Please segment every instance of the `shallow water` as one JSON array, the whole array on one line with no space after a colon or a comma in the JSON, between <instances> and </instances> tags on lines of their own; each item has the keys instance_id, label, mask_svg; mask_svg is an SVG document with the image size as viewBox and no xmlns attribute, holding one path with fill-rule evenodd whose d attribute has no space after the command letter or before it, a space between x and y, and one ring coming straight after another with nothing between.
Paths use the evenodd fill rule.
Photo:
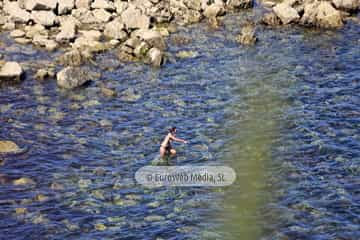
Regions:
<instances>
[{"instance_id":1,"label":"shallow water","mask_svg":"<svg viewBox=\"0 0 360 240\"><path fill-rule=\"evenodd\" d=\"M26 176L38 183L32 187L20 187L7 183L0 185L0 221L1 237L5 239L137 239L272 239L360 239L359 161L360 157L359 134L360 124L359 85L360 27L350 22L340 31L312 31L294 27L274 29L257 27L259 42L255 47L240 47L234 40L245 17L256 18L254 11L240 16L227 16L224 21L224 28L213 32L204 24L194 25L175 34L190 37L192 42L186 45L168 44L171 55L181 50L190 50L198 52L197 58L179 59L172 58L159 70L140 64L125 64L118 62L112 52L98 56L95 71L102 73L102 77L85 88L69 92L58 89L54 80L38 83L29 73L22 85L3 87L0 92L1 138L11 139L28 148L28 152L15 156L7 156L0 172L10 180ZM200 165L230 164L236 171L239 178L231 188L164 188L148 189L136 184L133 177L137 169L152 163L157 157L159 144L167 126L177 125L179 136L190 140L190 145L175 145L179 155L169 162L174 165L193 164ZM20 52L10 40L4 43L15 47L7 59L29 62L32 58L50 60L52 56L29 47L22 47ZM99 81L116 89L119 94L117 98L103 97L98 86ZM124 91L131 87L136 96L128 99ZM16 208L27 208L27 214L15 214ZM63 189L50 188L55 183ZM46 200L39 198L39 194L46 196ZM3 46L0 53L6 53Z\"/></svg>"}]
</instances>

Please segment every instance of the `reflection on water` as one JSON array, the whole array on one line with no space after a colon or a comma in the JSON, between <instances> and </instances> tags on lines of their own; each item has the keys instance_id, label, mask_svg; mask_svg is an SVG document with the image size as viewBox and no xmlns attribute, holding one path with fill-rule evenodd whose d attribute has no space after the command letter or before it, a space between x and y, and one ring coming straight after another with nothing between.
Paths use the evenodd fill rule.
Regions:
<instances>
[{"instance_id":1,"label":"reflection on water","mask_svg":"<svg viewBox=\"0 0 360 240\"><path fill-rule=\"evenodd\" d=\"M40 83L32 79L30 74L21 86L11 86L0 90L1 138L10 139L29 149L19 156L8 156L0 170L2 181L0 188L0 231L4 239L257 239L329 239L358 239L359 211L359 105L359 28L351 23L339 32L319 32L300 29L258 29L259 44L249 48L239 46L234 40L243 17L228 16L225 21L225 28L218 31L208 31L206 25L196 25L179 33L194 39L191 44L184 46L169 46L171 54L184 49L198 52L198 57L173 61L159 70L139 64L121 64L111 52L98 57L99 66L92 69L102 73L102 77L85 88L65 92L57 88L54 80ZM159 153L159 145L169 125L177 126L179 136L190 140L190 145L175 145L178 155L170 161L170 165L229 165L235 169L238 177L236 184L229 188L163 188L149 189L134 183L134 173L143 166L153 164ZM44 53L26 50L10 55L9 59L28 61L34 58L48 58ZM99 82L115 89L120 97L109 98L102 95ZM21 177L31 178L36 184L16 187L11 181ZM115 71L105 71L101 66L113 67Z\"/></svg>"}]
</instances>

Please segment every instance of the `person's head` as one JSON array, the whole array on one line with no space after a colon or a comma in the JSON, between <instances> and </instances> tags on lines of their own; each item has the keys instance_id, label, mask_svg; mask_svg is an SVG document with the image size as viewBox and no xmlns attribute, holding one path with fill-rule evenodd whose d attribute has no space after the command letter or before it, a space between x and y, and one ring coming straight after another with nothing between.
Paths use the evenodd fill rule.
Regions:
<instances>
[{"instance_id":1,"label":"person's head","mask_svg":"<svg viewBox=\"0 0 360 240\"><path fill-rule=\"evenodd\" d=\"M168 132L172 134L175 134L176 132L176 127L172 127L168 129Z\"/></svg>"}]
</instances>

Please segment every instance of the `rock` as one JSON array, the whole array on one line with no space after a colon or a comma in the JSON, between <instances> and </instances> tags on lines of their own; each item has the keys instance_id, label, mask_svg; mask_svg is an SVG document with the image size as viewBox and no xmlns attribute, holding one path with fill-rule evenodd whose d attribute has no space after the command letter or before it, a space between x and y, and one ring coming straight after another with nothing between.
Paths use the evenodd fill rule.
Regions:
<instances>
[{"instance_id":1,"label":"rock","mask_svg":"<svg viewBox=\"0 0 360 240\"><path fill-rule=\"evenodd\" d=\"M37 23L42 25L46 27L50 27L54 25L56 22L56 15L51 11L32 11L31 18Z\"/></svg>"},{"instance_id":2,"label":"rock","mask_svg":"<svg viewBox=\"0 0 360 240\"><path fill-rule=\"evenodd\" d=\"M6 62L2 67L0 70L0 82L5 81L20 81L23 75L23 71L20 65L16 62ZM7 146L11 146L11 144L12 143L6 142L2 144L10 144L10 145Z\"/></svg>"},{"instance_id":3,"label":"rock","mask_svg":"<svg viewBox=\"0 0 360 240\"><path fill-rule=\"evenodd\" d=\"M100 52L104 50L105 49L105 45L102 43L98 41L83 37L78 37L72 45L73 50L74 49L87 50L91 52L91 53Z\"/></svg>"},{"instance_id":4,"label":"rock","mask_svg":"<svg viewBox=\"0 0 360 240\"><path fill-rule=\"evenodd\" d=\"M92 8L95 9L103 9L111 11L115 11L115 8L114 3L106 0L95 0L91 5Z\"/></svg>"},{"instance_id":5,"label":"rock","mask_svg":"<svg viewBox=\"0 0 360 240\"><path fill-rule=\"evenodd\" d=\"M226 2L226 6L230 9L242 9L251 8L253 5L253 1L251 0L227 0Z\"/></svg>"},{"instance_id":6,"label":"rock","mask_svg":"<svg viewBox=\"0 0 360 240\"><path fill-rule=\"evenodd\" d=\"M122 19L127 29L148 29L150 25L150 18L141 12L139 9L135 8L135 6L131 5L121 14L121 19Z\"/></svg>"},{"instance_id":7,"label":"rock","mask_svg":"<svg viewBox=\"0 0 360 240\"><path fill-rule=\"evenodd\" d=\"M125 27L125 26L121 21L120 19L116 19L106 24L104 32L104 36L110 39L117 39L121 41L125 41L128 36L127 33L123 30Z\"/></svg>"},{"instance_id":8,"label":"rock","mask_svg":"<svg viewBox=\"0 0 360 240\"><path fill-rule=\"evenodd\" d=\"M318 12L316 16L317 23L316 25L320 27L327 28L338 28L343 26L343 23L340 11L336 10L329 2L322 1L319 5L317 11Z\"/></svg>"},{"instance_id":9,"label":"rock","mask_svg":"<svg viewBox=\"0 0 360 240\"><path fill-rule=\"evenodd\" d=\"M11 141L4 140L0 140L0 154L7 153L16 153L21 151L21 149L19 148L17 144Z\"/></svg>"},{"instance_id":10,"label":"rock","mask_svg":"<svg viewBox=\"0 0 360 240\"><path fill-rule=\"evenodd\" d=\"M56 8L58 0L25 0L25 9L32 11L35 10L53 10Z\"/></svg>"},{"instance_id":11,"label":"rock","mask_svg":"<svg viewBox=\"0 0 360 240\"><path fill-rule=\"evenodd\" d=\"M82 9L80 8L86 9L90 9L91 4L92 0L75 0L75 5L77 9Z\"/></svg>"},{"instance_id":12,"label":"rock","mask_svg":"<svg viewBox=\"0 0 360 240\"><path fill-rule=\"evenodd\" d=\"M147 216L143 219L148 222L153 222L164 221L165 219L165 217L157 215L149 215L151 216Z\"/></svg>"},{"instance_id":13,"label":"rock","mask_svg":"<svg viewBox=\"0 0 360 240\"><path fill-rule=\"evenodd\" d=\"M72 10L75 6L75 1L73 0L58 0L58 13L59 15L63 15L71 12Z\"/></svg>"},{"instance_id":14,"label":"rock","mask_svg":"<svg viewBox=\"0 0 360 240\"><path fill-rule=\"evenodd\" d=\"M162 51L157 48L154 47L150 49L147 54L149 60L148 60L151 65L158 67L163 63L163 55Z\"/></svg>"},{"instance_id":15,"label":"rock","mask_svg":"<svg viewBox=\"0 0 360 240\"><path fill-rule=\"evenodd\" d=\"M15 22L6 22L2 27L3 30L7 30L11 31L16 29L16 25Z\"/></svg>"},{"instance_id":16,"label":"rock","mask_svg":"<svg viewBox=\"0 0 360 240\"><path fill-rule=\"evenodd\" d=\"M53 190L64 190L64 186L61 184L55 182L51 184L50 188Z\"/></svg>"},{"instance_id":17,"label":"rock","mask_svg":"<svg viewBox=\"0 0 360 240\"><path fill-rule=\"evenodd\" d=\"M27 39L28 38L33 38L37 35L42 35L47 36L48 34L48 33L45 28L45 27L39 24L37 24L33 26L26 26L24 30L25 30Z\"/></svg>"},{"instance_id":18,"label":"rock","mask_svg":"<svg viewBox=\"0 0 360 240\"><path fill-rule=\"evenodd\" d=\"M125 2L121 0L115 0L114 5L117 13L120 15L126 10L129 4L127 3L129 2Z\"/></svg>"},{"instance_id":19,"label":"rock","mask_svg":"<svg viewBox=\"0 0 360 240\"><path fill-rule=\"evenodd\" d=\"M102 33L100 31L94 30L80 30L82 31L78 31L81 33L82 37L87 39L95 41L99 41L101 39Z\"/></svg>"},{"instance_id":20,"label":"rock","mask_svg":"<svg viewBox=\"0 0 360 240\"><path fill-rule=\"evenodd\" d=\"M121 93L121 100L129 102L134 102L140 99L141 98L141 94L137 93L134 88L129 88L125 90Z\"/></svg>"},{"instance_id":21,"label":"rock","mask_svg":"<svg viewBox=\"0 0 360 240\"><path fill-rule=\"evenodd\" d=\"M25 10L20 8L18 1L12 1L14 2L6 1L3 9L10 17L11 21L13 21L17 23L26 23L30 20L31 16L30 13Z\"/></svg>"},{"instance_id":22,"label":"rock","mask_svg":"<svg viewBox=\"0 0 360 240\"><path fill-rule=\"evenodd\" d=\"M42 81L43 80L47 78L50 78L55 76L54 69L39 69L36 73L34 77L38 80Z\"/></svg>"},{"instance_id":23,"label":"rock","mask_svg":"<svg viewBox=\"0 0 360 240\"><path fill-rule=\"evenodd\" d=\"M185 50L181 51L177 53L176 52L176 57L181 58L193 58L198 56L198 53L193 51L183 51Z\"/></svg>"},{"instance_id":24,"label":"rock","mask_svg":"<svg viewBox=\"0 0 360 240\"><path fill-rule=\"evenodd\" d=\"M254 45L257 40L257 38L255 36L255 28L253 23L247 23L242 27L241 32L237 39L237 40L240 44L247 45Z\"/></svg>"},{"instance_id":25,"label":"rock","mask_svg":"<svg viewBox=\"0 0 360 240\"><path fill-rule=\"evenodd\" d=\"M104 87L100 87L102 88L100 89L102 94L106 97L116 97L117 93L115 90L108 88Z\"/></svg>"},{"instance_id":26,"label":"rock","mask_svg":"<svg viewBox=\"0 0 360 240\"><path fill-rule=\"evenodd\" d=\"M225 10L223 4L214 4L216 3L212 4L205 9L203 13L205 17L210 18L216 18L216 17L221 15L225 13Z\"/></svg>"},{"instance_id":27,"label":"rock","mask_svg":"<svg viewBox=\"0 0 360 240\"><path fill-rule=\"evenodd\" d=\"M41 202L43 202L49 200L49 197L46 196L42 194L39 194L35 196L35 200Z\"/></svg>"},{"instance_id":28,"label":"rock","mask_svg":"<svg viewBox=\"0 0 360 240\"><path fill-rule=\"evenodd\" d=\"M72 89L80 86L91 80L91 76L88 73L88 72L79 67L67 67L58 72L56 76L57 78L57 82L58 86L67 89Z\"/></svg>"},{"instance_id":29,"label":"rock","mask_svg":"<svg viewBox=\"0 0 360 240\"><path fill-rule=\"evenodd\" d=\"M15 214L18 215L23 215L28 213L27 209L25 208L15 208Z\"/></svg>"},{"instance_id":30,"label":"rock","mask_svg":"<svg viewBox=\"0 0 360 240\"><path fill-rule=\"evenodd\" d=\"M58 45L56 41L52 40L47 40L45 43L45 49L48 51L53 51L57 49Z\"/></svg>"},{"instance_id":31,"label":"rock","mask_svg":"<svg viewBox=\"0 0 360 240\"><path fill-rule=\"evenodd\" d=\"M332 5L328 2L320 2L316 1L312 3L306 3L304 9L304 13L300 21L300 24L308 26L314 26L326 28L335 28L342 27L343 23L340 11L339 11L332 7Z\"/></svg>"},{"instance_id":32,"label":"rock","mask_svg":"<svg viewBox=\"0 0 360 240\"><path fill-rule=\"evenodd\" d=\"M92 11L94 16L97 20L98 22L102 23L107 22L111 19L112 15L110 13L103 9L96 9Z\"/></svg>"},{"instance_id":33,"label":"rock","mask_svg":"<svg viewBox=\"0 0 360 240\"><path fill-rule=\"evenodd\" d=\"M360 1L358 0L332 0L333 5L338 9L346 11L354 11L354 12L360 9Z\"/></svg>"},{"instance_id":34,"label":"rock","mask_svg":"<svg viewBox=\"0 0 360 240\"><path fill-rule=\"evenodd\" d=\"M155 47L161 50L165 50L166 48L166 44L164 39L162 35L158 31L150 29L142 29L135 31L132 35L132 37L136 37L143 41L147 42L151 47Z\"/></svg>"},{"instance_id":35,"label":"rock","mask_svg":"<svg viewBox=\"0 0 360 240\"><path fill-rule=\"evenodd\" d=\"M21 177L23 178L20 178L16 180L13 181L13 184L16 185L36 185L35 181L32 180L32 179L25 177Z\"/></svg>"},{"instance_id":36,"label":"rock","mask_svg":"<svg viewBox=\"0 0 360 240\"><path fill-rule=\"evenodd\" d=\"M281 4L277 4L273 9L274 13L280 18L282 23L284 24L288 24L292 22L297 22L300 18L300 17L297 11L286 3L279 3Z\"/></svg>"},{"instance_id":37,"label":"rock","mask_svg":"<svg viewBox=\"0 0 360 240\"><path fill-rule=\"evenodd\" d=\"M141 59L146 57L147 53L148 52L150 48L149 44L145 42L141 42L134 50L134 54L137 58Z\"/></svg>"},{"instance_id":38,"label":"rock","mask_svg":"<svg viewBox=\"0 0 360 240\"><path fill-rule=\"evenodd\" d=\"M104 225L105 224L99 223L95 225L95 229L99 231L104 231L108 228Z\"/></svg>"},{"instance_id":39,"label":"rock","mask_svg":"<svg viewBox=\"0 0 360 240\"><path fill-rule=\"evenodd\" d=\"M13 40L17 43L22 44L27 44L31 43L31 40L27 38L16 38Z\"/></svg>"},{"instance_id":40,"label":"rock","mask_svg":"<svg viewBox=\"0 0 360 240\"><path fill-rule=\"evenodd\" d=\"M20 38L25 36L25 32L21 30L13 30L10 34L11 37L16 38Z\"/></svg>"},{"instance_id":41,"label":"rock","mask_svg":"<svg viewBox=\"0 0 360 240\"><path fill-rule=\"evenodd\" d=\"M89 10L84 8L79 8L81 9L73 9L72 14L72 16L78 20L83 24L91 24L98 23L98 21L93 14L93 12Z\"/></svg>"},{"instance_id":42,"label":"rock","mask_svg":"<svg viewBox=\"0 0 360 240\"><path fill-rule=\"evenodd\" d=\"M267 8L271 8L275 6L277 4L275 2L271 1L261 1L261 5L262 5Z\"/></svg>"},{"instance_id":43,"label":"rock","mask_svg":"<svg viewBox=\"0 0 360 240\"><path fill-rule=\"evenodd\" d=\"M263 24L271 26L276 26L281 24L281 21L275 13L271 12L269 13L265 13L261 21L262 21Z\"/></svg>"},{"instance_id":44,"label":"rock","mask_svg":"<svg viewBox=\"0 0 360 240\"><path fill-rule=\"evenodd\" d=\"M60 26L61 31L56 37L56 41L61 42L66 42L74 39L76 35L76 26L75 22L71 20L68 20L61 23L61 28Z\"/></svg>"}]
</instances>

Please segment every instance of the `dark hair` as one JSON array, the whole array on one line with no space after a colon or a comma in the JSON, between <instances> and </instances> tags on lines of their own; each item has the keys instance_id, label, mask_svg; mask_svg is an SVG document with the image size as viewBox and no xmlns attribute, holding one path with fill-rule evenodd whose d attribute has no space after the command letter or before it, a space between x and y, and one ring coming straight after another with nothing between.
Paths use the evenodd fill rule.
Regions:
<instances>
[{"instance_id":1,"label":"dark hair","mask_svg":"<svg viewBox=\"0 0 360 240\"><path fill-rule=\"evenodd\" d=\"M176 128L177 127L172 127L168 129L169 133L171 133L175 132Z\"/></svg>"}]
</instances>

